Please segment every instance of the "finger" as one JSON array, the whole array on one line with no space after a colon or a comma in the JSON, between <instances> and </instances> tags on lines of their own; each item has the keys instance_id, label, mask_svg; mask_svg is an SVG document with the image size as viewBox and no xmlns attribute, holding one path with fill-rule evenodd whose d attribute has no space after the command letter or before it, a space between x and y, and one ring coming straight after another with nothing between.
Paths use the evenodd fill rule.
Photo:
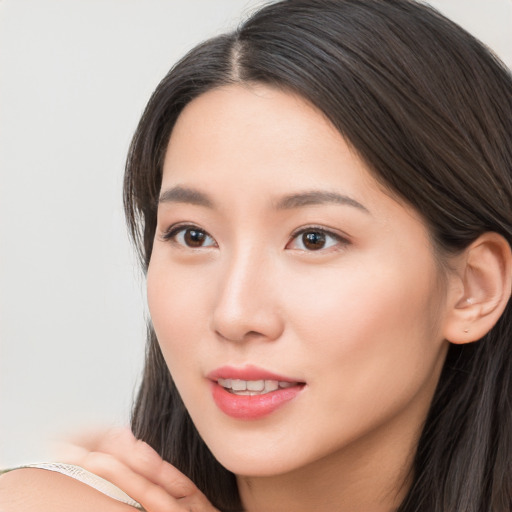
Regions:
<instances>
[{"instance_id":1,"label":"finger","mask_svg":"<svg viewBox=\"0 0 512 512\"><path fill-rule=\"evenodd\" d=\"M111 455L134 473L142 476L163 489L173 497L177 499L186 499L180 503L187 506L187 510L215 510L204 495L197 488L194 483L168 462L163 461L156 451L151 448L148 444L136 439L129 429L114 428L109 430L83 432L79 437L75 436L75 441L79 442L84 446L68 445L66 461L75 463L111 481L131 495L138 490L130 491L129 486L133 479L123 480L123 474L117 473L119 480L113 481L111 473L100 465L90 466L85 458L89 452L99 452Z\"/></svg>"},{"instance_id":2,"label":"finger","mask_svg":"<svg viewBox=\"0 0 512 512\"><path fill-rule=\"evenodd\" d=\"M64 440L73 444L80 444L87 447L95 445L97 446L101 439L109 432L114 431L129 430L125 427L121 427L109 425L97 425L93 426L87 427L76 430L70 433L69 432L59 436L59 438Z\"/></svg>"},{"instance_id":3,"label":"finger","mask_svg":"<svg viewBox=\"0 0 512 512\"><path fill-rule=\"evenodd\" d=\"M113 456L133 471L142 475L155 484L161 486L171 495L176 498L182 498L200 493L195 484L175 467L161 458L157 452L146 443L135 438L129 429L116 429L111 431L101 439L97 445L96 450Z\"/></svg>"},{"instance_id":4,"label":"finger","mask_svg":"<svg viewBox=\"0 0 512 512\"><path fill-rule=\"evenodd\" d=\"M51 440L51 447L53 455L53 459L64 460L70 457L68 456L74 457L74 453L77 447L83 448L89 451L96 451L96 449L99 445L103 436L109 431L111 430L111 427L96 427L94 428L83 429L77 432L61 434Z\"/></svg>"},{"instance_id":5,"label":"finger","mask_svg":"<svg viewBox=\"0 0 512 512\"><path fill-rule=\"evenodd\" d=\"M61 443L57 455L52 459L58 462L72 464L76 464L80 460L90 451L78 445L73 445L69 443Z\"/></svg>"},{"instance_id":6,"label":"finger","mask_svg":"<svg viewBox=\"0 0 512 512\"><path fill-rule=\"evenodd\" d=\"M104 478L118 487L128 494L131 498L139 502L147 512L184 512L183 503L169 494L165 489L149 480L109 454L100 452L86 452L77 462L83 468Z\"/></svg>"}]
</instances>

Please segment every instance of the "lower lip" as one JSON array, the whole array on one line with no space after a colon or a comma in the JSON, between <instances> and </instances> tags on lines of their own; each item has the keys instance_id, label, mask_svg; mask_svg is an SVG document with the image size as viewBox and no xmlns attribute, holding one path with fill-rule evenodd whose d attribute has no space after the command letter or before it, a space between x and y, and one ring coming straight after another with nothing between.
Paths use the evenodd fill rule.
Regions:
<instances>
[{"instance_id":1,"label":"lower lip","mask_svg":"<svg viewBox=\"0 0 512 512\"><path fill-rule=\"evenodd\" d=\"M229 392L216 382L211 382L213 399L221 411L233 418L245 420L255 420L267 416L283 405L296 397L303 389L305 385L301 384L292 387L279 389L265 394L249 396L250 395L237 395Z\"/></svg>"}]
</instances>

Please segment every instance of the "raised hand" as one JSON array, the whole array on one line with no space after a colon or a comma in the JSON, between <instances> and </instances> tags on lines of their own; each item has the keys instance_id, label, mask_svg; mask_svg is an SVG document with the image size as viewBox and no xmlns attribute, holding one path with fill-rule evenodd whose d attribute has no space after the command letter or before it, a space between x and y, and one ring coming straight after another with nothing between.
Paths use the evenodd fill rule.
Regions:
<instances>
[{"instance_id":1,"label":"raised hand","mask_svg":"<svg viewBox=\"0 0 512 512\"><path fill-rule=\"evenodd\" d=\"M198 489L193 482L173 466L164 460L146 443L135 438L129 429L113 429L93 434L83 435L67 446L62 462L75 464L111 482L141 504L147 512L219 512Z\"/></svg>"}]
</instances>

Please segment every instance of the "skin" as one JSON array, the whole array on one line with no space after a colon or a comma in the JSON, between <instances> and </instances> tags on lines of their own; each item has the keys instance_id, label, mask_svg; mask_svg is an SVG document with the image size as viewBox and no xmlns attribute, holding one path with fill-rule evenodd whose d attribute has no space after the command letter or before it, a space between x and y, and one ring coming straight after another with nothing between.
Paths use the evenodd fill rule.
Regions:
<instances>
[{"instance_id":1,"label":"skin","mask_svg":"<svg viewBox=\"0 0 512 512\"><path fill-rule=\"evenodd\" d=\"M0 503L2 512L68 512L72 510L76 512L89 512L93 510L113 512L134 512L134 508L112 499L91 487L69 477L53 472L35 469L21 469L6 474L0 477Z\"/></svg>"},{"instance_id":2,"label":"skin","mask_svg":"<svg viewBox=\"0 0 512 512\"><path fill-rule=\"evenodd\" d=\"M443 330L454 301L457 279L440 270L425 226L419 216L380 187L363 162L321 113L297 96L263 86L234 85L211 91L192 101L181 114L172 133L165 158L156 236L148 273L148 300L152 321L167 364L198 431L221 464L236 474L246 511L312 510L317 505L352 511L393 511L406 491L411 458L445 358L447 346ZM207 373L223 365L242 367L249 364L307 383L300 395L265 418L249 421L227 417L213 402ZM314 191L340 194L351 201L282 205L288 195ZM179 186L207 195L210 205L199 204L195 198L165 194ZM304 245L303 227L316 234L326 231L324 247ZM190 244L190 226L203 235L203 242Z\"/></svg>"},{"instance_id":3,"label":"skin","mask_svg":"<svg viewBox=\"0 0 512 512\"><path fill-rule=\"evenodd\" d=\"M59 460L78 465L104 478L125 491L128 495L141 504L146 512L218 512L190 480L170 464L162 459L148 444L134 438L129 429L110 429L95 432L87 431L74 438L73 443L60 448ZM5 512L88 512L92 511L113 512L132 512L137 510L131 506L118 501L75 479L52 471L32 468L26 468L9 472L0 476L0 511Z\"/></svg>"},{"instance_id":4,"label":"skin","mask_svg":"<svg viewBox=\"0 0 512 512\"><path fill-rule=\"evenodd\" d=\"M148 298L153 321L164 355L197 428L219 461L236 474L245 512L277 512L323 510L375 512L396 510L409 485L411 461L449 344L478 341L496 324L510 297L512 282L512 253L506 240L495 232L484 233L459 255L444 259L433 248L421 217L380 188L363 163L321 114L299 97L260 86L231 86L202 95L184 110L173 132L166 156L156 238L148 276ZM192 482L126 429L82 435L60 460L81 466L117 485L150 512L218 512ZM236 367L252 364L306 383L301 394L268 416L252 421L229 418L213 404L207 373L226 363ZM22 469L0 476L0 507L2 511L109 511L134 510L69 477L38 469ZM329 192L325 195L288 197L314 190ZM195 239L184 227L194 225Z\"/></svg>"}]
</instances>

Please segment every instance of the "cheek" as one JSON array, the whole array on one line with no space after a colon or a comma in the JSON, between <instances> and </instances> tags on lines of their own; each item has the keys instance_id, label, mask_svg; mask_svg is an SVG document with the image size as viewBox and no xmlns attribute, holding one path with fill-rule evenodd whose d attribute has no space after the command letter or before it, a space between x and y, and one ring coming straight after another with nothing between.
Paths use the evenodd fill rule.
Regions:
<instances>
[{"instance_id":1,"label":"cheek","mask_svg":"<svg viewBox=\"0 0 512 512\"><path fill-rule=\"evenodd\" d=\"M310 355L306 360L306 374L319 375L319 384L330 382L340 386L337 394L325 394L326 399L334 398L339 407L339 400L344 399L351 403L377 402L379 397L398 396L408 389L412 391L426 381L437 365L442 339L437 329L436 314L442 295L436 284L437 274L431 262L427 260L420 275L417 266L383 264L352 266L350 272L332 273L316 280L315 290L304 293L305 280L299 287L290 289L287 295L295 304L293 319L294 338L300 340ZM330 379L323 379L324 374L330 374ZM340 275L339 279L333 279L333 275Z\"/></svg>"},{"instance_id":2,"label":"cheek","mask_svg":"<svg viewBox=\"0 0 512 512\"><path fill-rule=\"evenodd\" d=\"M147 296L149 310L153 326L163 353L170 370L173 374L173 367L193 357L197 348L193 341L199 338L199 334L204 327L204 292L200 276L193 272L185 272L181 269L175 268L156 254L149 266L147 277Z\"/></svg>"}]
</instances>

